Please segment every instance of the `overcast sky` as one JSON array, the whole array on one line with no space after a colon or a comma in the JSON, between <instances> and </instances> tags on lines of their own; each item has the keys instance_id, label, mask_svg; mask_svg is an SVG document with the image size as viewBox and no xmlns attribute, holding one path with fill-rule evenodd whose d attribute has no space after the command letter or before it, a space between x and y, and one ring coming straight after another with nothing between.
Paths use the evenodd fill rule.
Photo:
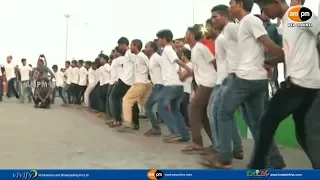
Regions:
<instances>
[{"instance_id":1,"label":"overcast sky","mask_svg":"<svg viewBox=\"0 0 320 180\"><path fill-rule=\"evenodd\" d=\"M117 39L122 36L128 37L130 41L135 38L139 38L144 42L154 39L157 31L164 28L168 28L173 31L175 38L183 37L185 33L186 27L196 23L204 23L207 18L210 17L210 11L213 6L219 4L228 4L230 0L133 0L44 0L1 0L0 13L0 20L2 27L0 35L0 63L4 62L7 55L13 55L16 64L20 64L20 58L25 58L34 65L40 53L44 53L47 57L50 66L54 64L63 65L65 58L66 34L66 21L63 15L67 13L71 14L69 26L69 32L68 59L77 58L75 59L93 60L98 53L102 50L109 53L116 44ZM319 0L306 0L306 6L310 8L317 13L317 9ZM253 13L259 13L259 9L255 6Z\"/></svg>"}]
</instances>

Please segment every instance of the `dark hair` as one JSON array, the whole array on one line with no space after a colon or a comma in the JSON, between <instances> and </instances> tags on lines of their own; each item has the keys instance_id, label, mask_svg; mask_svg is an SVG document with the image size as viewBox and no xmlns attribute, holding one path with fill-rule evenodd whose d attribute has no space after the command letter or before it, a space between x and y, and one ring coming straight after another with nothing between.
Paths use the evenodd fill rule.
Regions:
<instances>
[{"instance_id":1,"label":"dark hair","mask_svg":"<svg viewBox=\"0 0 320 180\"><path fill-rule=\"evenodd\" d=\"M83 60L78 60L78 63L82 65L84 62Z\"/></svg>"},{"instance_id":2,"label":"dark hair","mask_svg":"<svg viewBox=\"0 0 320 180\"><path fill-rule=\"evenodd\" d=\"M188 31L193 34L196 41L198 41L202 39L202 34L201 29L202 25L198 24L196 24L193 26L188 28Z\"/></svg>"},{"instance_id":3,"label":"dark hair","mask_svg":"<svg viewBox=\"0 0 320 180\"><path fill-rule=\"evenodd\" d=\"M103 54L102 54L99 56L108 62L109 58L107 55Z\"/></svg>"},{"instance_id":4,"label":"dark hair","mask_svg":"<svg viewBox=\"0 0 320 180\"><path fill-rule=\"evenodd\" d=\"M172 31L168 29L165 29L160 31L156 34L157 38L164 39L169 43L170 42L173 40L173 35Z\"/></svg>"},{"instance_id":5,"label":"dark hair","mask_svg":"<svg viewBox=\"0 0 320 180\"><path fill-rule=\"evenodd\" d=\"M85 64L88 64L86 65L91 66L92 64L92 62L90 61L86 61Z\"/></svg>"},{"instance_id":6,"label":"dark hair","mask_svg":"<svg viewBox=\"0 0 320 180\"><path fill-rule=\"evenodd\" d=\"M70 65L70 61L65 61L66 64Z\"/></svg>"},{"instance_id":7,"label":"dark hair","mask_svg":"<svg viewBox=\"0 0 320 180\"><path fill-rule=\"evenodd\" d=\"M187 59L191 60L191 51L189 49L185 48L184 47L182 54L183 52L183 54Z\"/></svg>"},{"instance_id":8,"label":"dark hair","mask_svg":"<svg viewBox=\"0 0 320 180\"><path fill-rule=\"evenodd\" d=\"M206 20L206 25L214 26L213 25L213 23L211 18L210 18Z\"/></svg>"},{"instance_id":9,"label":"dark hair","mask_svg":"<svg viewBox=\"0 0 320 180\"><path fill-rule=\"evenodd\" d=\"M33 67L31 66L33 65L29 64L30 67Z\"/></svg>"},{"instance_id":10,"label":"dark hair","mask_svg":"<svg viewBox=\"0 0 320 180\"><path fill-rule=\"evenodd\" d=\"M23 58L22 57L21 62L26 62L26 60L27 59Z\"/></svg>"},{"instance_id":11,"label":"dark hair","mask_svg":"<svg viewBox=\"0 0 320 180\"><path fill-rule=\"evenodd\" d=\"M133 40L132 40L131 44L137 47L140 52L141 50L143 45L141 40L139 39L135 39Z\"/></svg>"},{"instance_id":12,"label":"dark hair","mask_svg":"<svg viewBox=\"0 0 320 180\"><path fill-rule=\"evenodd\" d=\"M228 17L229 17L229 7L225 5L221 4L220 5L214 6L211 10L211 12L216 12L223 16Z\"/></svg>"},{"instance_id":13,"label":"dark hair","mask_svg":"<svg viewBox=\"0 0 320 180\"><path fill-rule=\"evenodd\" d=\"M72 60L72 64L77 64L77 60Z\"/></svg>"},{"instance_id":14,"label":"dark hair","mask_svg":"<svg viewBox=\"0 0 320 180\"><path fill-rule=\"evenodd\" d=\"M243 9L247 12L251 12L253 7L254 1L255 0L235 0L235 2L239 4L242 3L243 7ZM269 1L271 0L266 0Z\"/></svg>"},{"instance_id":15,"label":"dark hair","mask_svg":"<svg viewBox=\"0 0 320 180\"><path fill-rule=\"evenodd\" d=\"M150 41L147 43L151 45L149 46L154 50L152 51L157 52L158 51L158 47L157 43L153 42L154 41Z\"/></svg>"},{"instance_id":16,"label":"dark hair","mask_svg":"<svg viewBox=\"0 0 320 180\"><path fill-rule=\"evenodd\" d=\"M121 37L118 41L118 45L126 44L124 45L129 46L129 40L125 37Z\"/></svg>"},{"instance_id":17,"label":"dark hair","mask_svg":"<svg viewBox=\"0 0 320 180\"><path fill-rule=\"evenodd\" d=\"M53 69L58 69L58 66L57 65L53 65L52 68Z\"/></svg>"}]
</instances>

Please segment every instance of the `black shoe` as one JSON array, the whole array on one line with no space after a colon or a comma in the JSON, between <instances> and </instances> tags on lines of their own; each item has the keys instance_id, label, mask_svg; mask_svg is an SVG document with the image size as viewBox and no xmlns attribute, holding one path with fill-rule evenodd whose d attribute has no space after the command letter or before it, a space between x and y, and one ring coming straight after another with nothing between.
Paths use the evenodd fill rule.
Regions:
<instances>
[{"instance_id":1,"label":"black shoe","mask_svg":"<svg viewBox=\"0 0 320 180\"><path fill-rule=\"evenodd\" d=\"M233 157L234 159L243 160L244 158L244 153L242 152L233 152Z\"/></svg>"},{"instance_id":2,"label":"black shoe","mask_svg":"<svg viewBox=\"0 0 320 180\"><path fill-rule=\"evenodd\" d=\"M140 128L140 126L138 125L134 125L133 129L135 130L139 130Z\"/></svg>"}]
</instances>

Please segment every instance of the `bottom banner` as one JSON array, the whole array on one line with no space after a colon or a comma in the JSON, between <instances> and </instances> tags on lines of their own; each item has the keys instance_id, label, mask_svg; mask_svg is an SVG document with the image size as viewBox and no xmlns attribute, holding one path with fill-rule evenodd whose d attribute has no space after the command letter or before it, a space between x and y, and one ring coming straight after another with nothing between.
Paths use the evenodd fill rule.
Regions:
<instances>
[{"instance_id":1,"label":"bottom banner","mask_svg":"<svg viewBox=\"0 0 320 180\"><path fill-rule=\"evenodd\" d=\"M185 179L190 180L210 180L215 179L220 180L243 179L295 179L299 180L306 179L311 180L315 179L319 179L320 175L320 171L316 170L246 170L171 170L167 169L159 170L155 169L149 170L58 170L36 169L30 170L0 170L0 179L23 179L27 180L36 179L42 180L49 179L82 179L105 180L125 180L129 179L150 180L156 180L160 179L167 180Z\"/></svg>"}]
</instances>

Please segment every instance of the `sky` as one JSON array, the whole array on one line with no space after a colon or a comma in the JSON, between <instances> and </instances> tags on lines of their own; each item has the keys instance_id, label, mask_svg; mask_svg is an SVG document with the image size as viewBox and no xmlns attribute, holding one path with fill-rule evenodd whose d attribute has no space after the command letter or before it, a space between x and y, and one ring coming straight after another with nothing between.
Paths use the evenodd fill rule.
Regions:
<instances>
[{"instance_id":1,"label":"sky","mask_svg":"<svg viewBox=\"0 0 320 180\"><path fill-rule=\"evenodd\" d=\"M93 60L98 54L102 50L108 54L115 47L118 39L123 36L127 37L129 40L136 39L141 39L144 43L154 39L157 31L166 28L173 30L174 38L179 38L184 36L186 28L194 23L204 23L210 16L210 11L213 6L220 4L228 4L230 0L134 0L58 0L11 0L9 1L1 0L0 13L0 20L2 27L0 35L0 64L4 63L7 55L13 55L15 65L20 63L21 58L26 58L29 64L35 65L39 54L45 54L47 58L49 66L56 64L60 67L64 65L66 49L66 20L63 14L70 14L67 59L70 60L74 59ZM306 6L317 13L319 0L306 0ZM259 13L259 8L255 5L252 13Z\"/></svg>"}]
</instances>

